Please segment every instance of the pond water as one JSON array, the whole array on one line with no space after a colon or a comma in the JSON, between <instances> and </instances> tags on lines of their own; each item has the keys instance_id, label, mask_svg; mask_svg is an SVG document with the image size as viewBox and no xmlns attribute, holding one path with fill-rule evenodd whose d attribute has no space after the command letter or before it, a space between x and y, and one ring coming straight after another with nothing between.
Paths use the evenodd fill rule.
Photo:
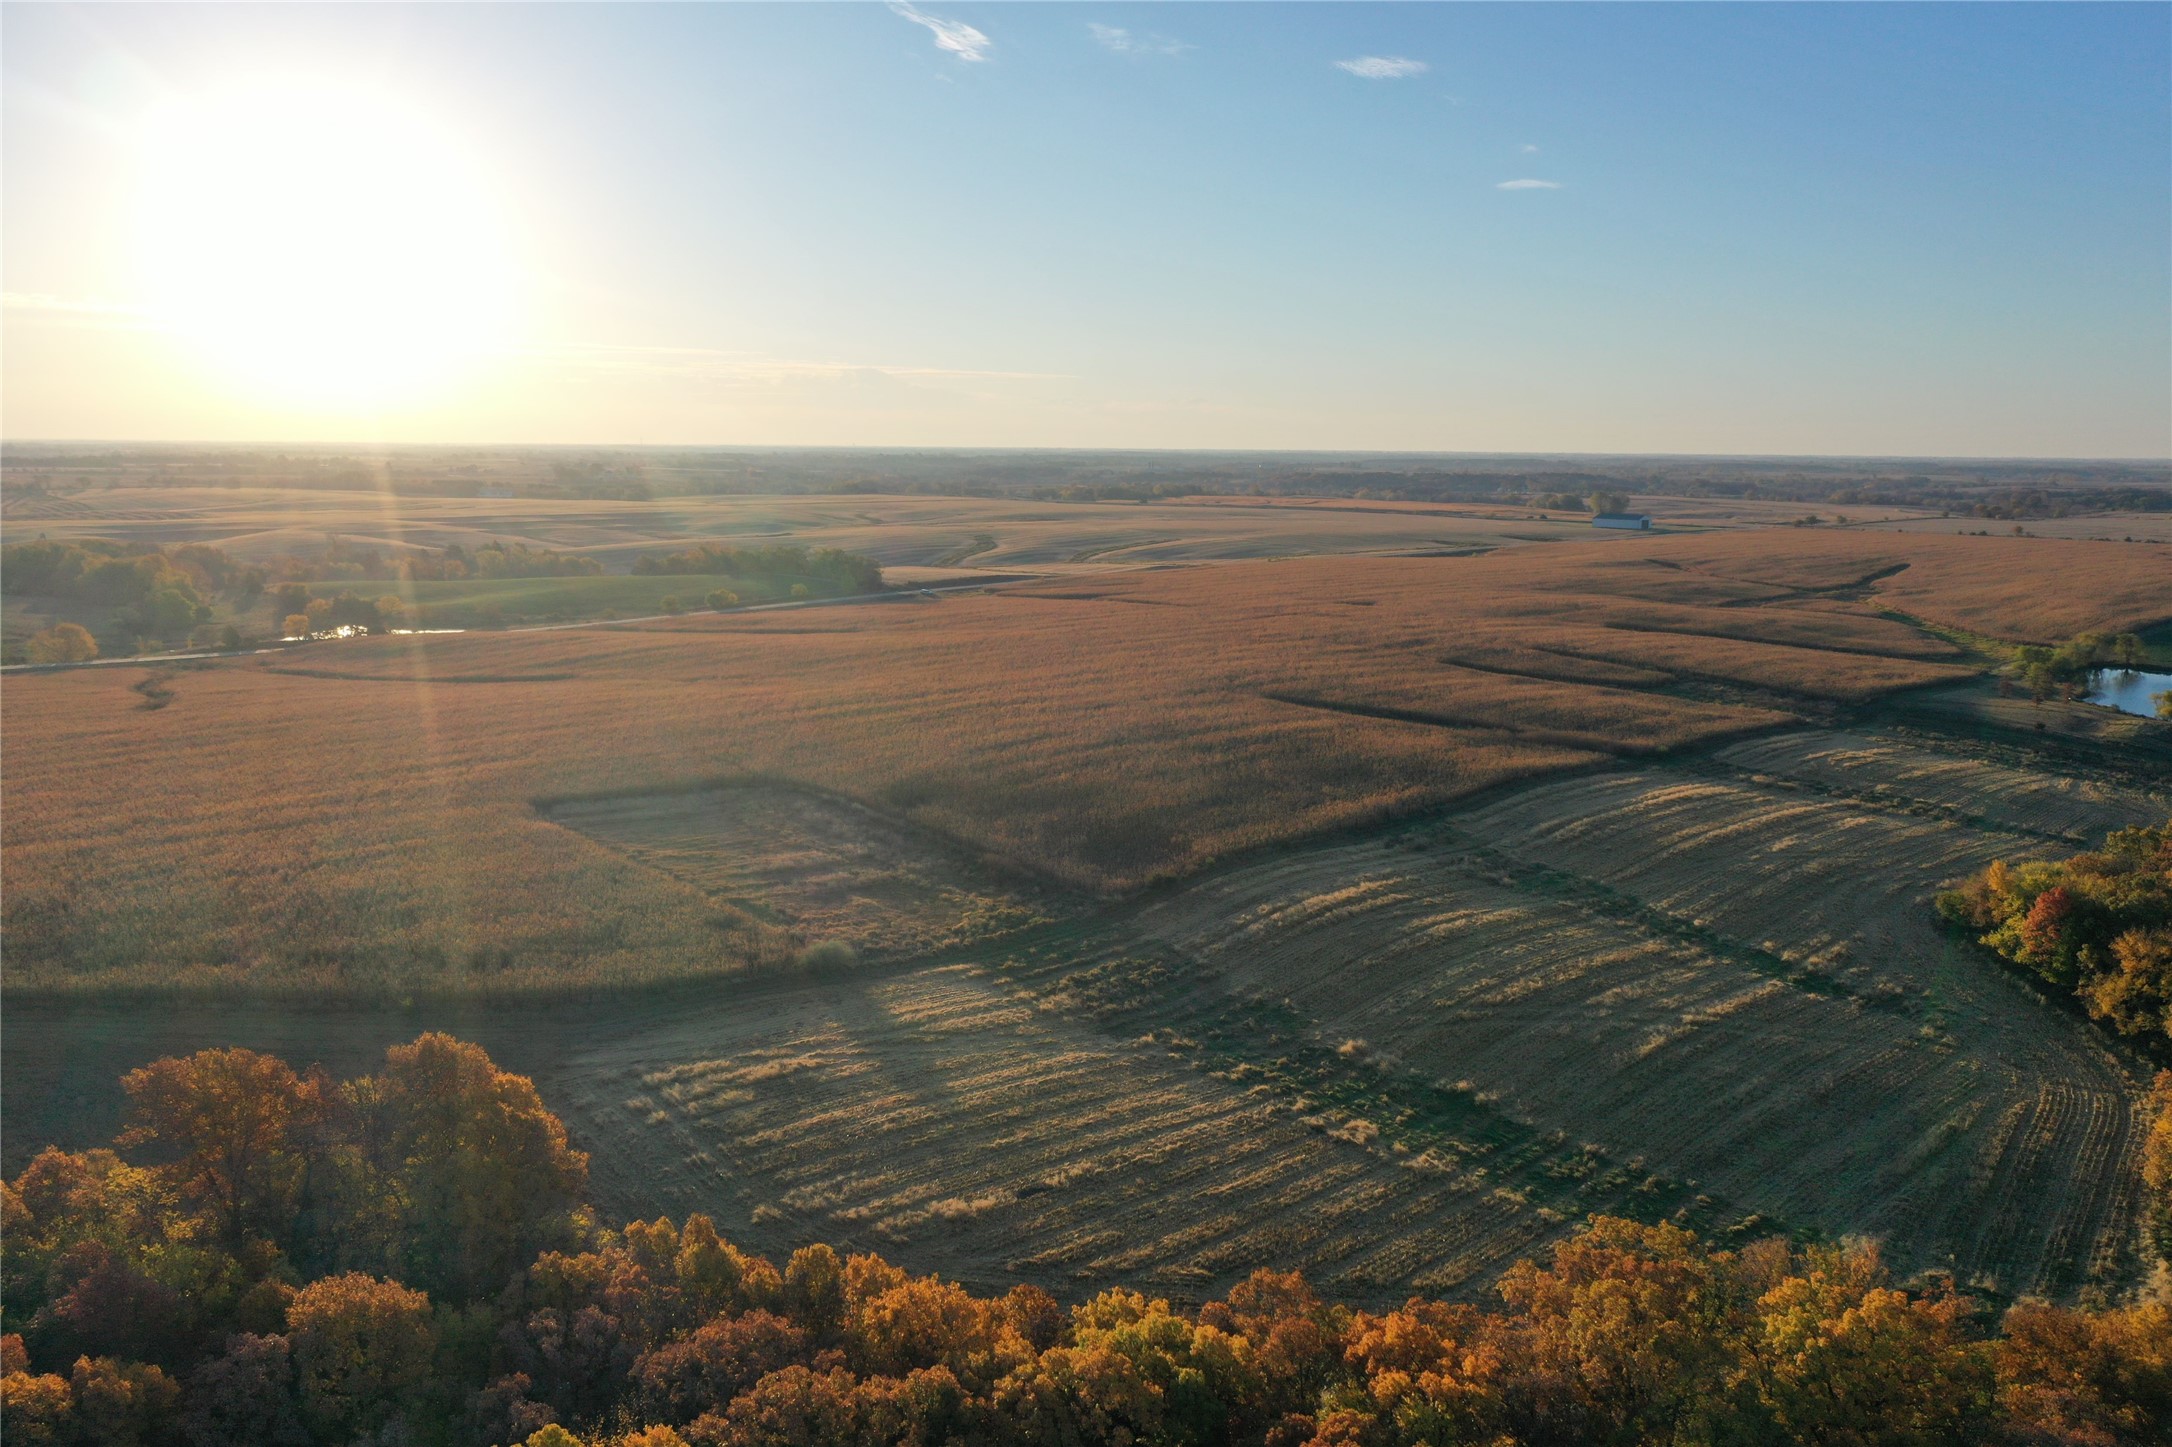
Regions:
<instances>
[{"instance_id":1,"label":"pond water","mask_svg":"<svg viewBox=\"0 0 2172 1447\"><path fill-rule=\"evenodd\" d=\"M2142 672L2109 668L2097 670L2092 676L2086 701L2146 717L2156 717L2155 695L2172 689L2172 673Z\"/></svg>"}]
</instances>

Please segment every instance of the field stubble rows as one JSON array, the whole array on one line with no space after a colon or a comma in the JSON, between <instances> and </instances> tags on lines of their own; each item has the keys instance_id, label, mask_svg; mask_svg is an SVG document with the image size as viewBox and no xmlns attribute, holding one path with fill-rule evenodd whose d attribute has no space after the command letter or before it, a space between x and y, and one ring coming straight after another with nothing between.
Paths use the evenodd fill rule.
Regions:
<instances>
[{"instance_id":1,"label":"field stubble rows","mask_svg":"<svg viewBox=\"0 0 2172 1447\"><path fill-rule=\"evenodd\" d=\"M614 1213L709 1211L736 1240L778 1254L821 1238L984 1285L1130 1282L1179 1296L1206 1296L1261 1264L1293 1266L1359 1300L1480 1292L1496 1271L1592 1210L1686 1216L1706 1231L1794 1228L1880 1233L1904 1271L1939 1266L1993 1290L2063 1293L2119 1281L2132 1267L2135 1072L2094 1037L1935 933L1924 905L1930 889L1991 859L2044 851L2042 839L1909 812L1919 793L1972 792L1981 814L2066 800L2120 819L2154 806L2149 795L2033 777L1863 734L1803 730L1731 752L1737 779L1667 765L1525 786L1472 809L1229 866L1137 905L1039 923L1001 937L955 934L954 898L1003 896L948 846L894 823L844 838L871 816L763 786L691 802L587 801L575 823L643 867L774 910L833 909L824 925L876 945L889 918L908 940L951 939L953 962L739 987L614 1024L607 1011L517 1055L595 1156L600 1200ZM805 846L771 850L753 871L723 863L754 817L782 809ZM1757 783L1834 769L1870 803ZM40 1047L11 1033L11 1094Z\"/></svg>"},{"instance_id":2,"label":"field stubble rows","mask_svg":"<svg viewBox=\"0 0 2172 1447\"><path fill-rule=\"evenodd\" d=\"M1978 798L2035 810L2048 795L2116 819L2148 815L2151 796L2026 776L1865 736L1803 731L1769 739L1741 761L1770 776L1830 768L1835 747L1873 805L1663 767L1529 786L1443 821L1239 865L1161 895L1118 925L1068 925L1043 946L985 946L964 963L863 985L828 983L732 1019L582 1057L580 1102L618 1178L728 1219L775 1250L816 1238L860 1240L969 1279L1132 1280L1179 1292L1218 1286L1268 1252L1360 1296L1466 1289L1588 1208L1882 1235L1904 1269L1941 1267L1990 1290L2066 1294L2131 1270L2138 1079L2130 1063L1936 932L1925 904L1940 882L2043 843L1895 807L1973 775Z\"/></svg>"}]
</instances>

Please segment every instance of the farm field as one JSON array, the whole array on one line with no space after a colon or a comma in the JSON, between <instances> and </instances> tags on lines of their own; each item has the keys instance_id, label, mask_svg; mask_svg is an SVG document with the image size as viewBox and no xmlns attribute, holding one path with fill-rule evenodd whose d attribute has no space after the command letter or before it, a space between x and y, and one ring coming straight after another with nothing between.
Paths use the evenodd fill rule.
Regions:
<instances>
[{"instance_id":1,"label":"farm field","mask_svg":"<svg viewBox=\"0 0 2172 1447\"><path fill-rule=\"evenodd\" d=\"M453 498L298 490L176 487L102 488L64 498L11 498L7 520L15 529L59 538L94 537L149 543L207 542L246 558L269 557L321 546L329 533L357 545L392 549L518 541L536 547L589 553L622 573L638 558L707 540L735 544L790 543L862 552L886 564L1056 570L1345 552L1418 552L1590 538L1594 531L1582 520L1541 521L1525 509L1300 510L1265 506L1206 508L1174 503L1076 503L880 495L675 497L649 501Z\"/></svg>"},{"instance_id":2,"label":"farm field","mask_svg":"<svg viewBox=\"0 0 2172 1447\"><path fill-rule=\"evenodd\" d=\"M1793 529L1633 538L1454 557L1340 556L1050 575L987 592L528 632L369 639L209 663L14 676L0 700L12 755L2 868L9 953L4 1069L11 1151L111 1135L118 1073L153 1056L231 1041L350 1071L423 1028L452 1028L528 1074L594 1157L598 1200L611 1214L710 1213L730 1238L775 1256L820 1239L994 1290L1025 1280L1065 1294L1114 1282L1199 1301L1271 1262L1356 1301L1482 1294L1497 1273L1599 1211L1685 1222L1711 1237L1875 1232L1903 1273L1939 1268L1984 1291L2072 1296L2132 1279L2141 1065L1935 929L1932 892L1993 860L2056 856L2112 827L2164 817L2172 786L2157 725L1996 696L1962 641L2152 626L2170 612L2157 549Z\"/></svg>"},{"instance_id":3,"label":"farm field","mask_svg":"<svg viewBox=\"0 0 2172 1447\"><path fill-rule=\"evenodd\" d=\"M1763 783L1776 779L1887 808L1925 807L1947 817L2089 846L2114 829L2161 823L2172 816L2172 793L2137 782L2125 785L2009 766L1942 752L1889 735L1864 732L1820 731L1776 735L1732 745L1716 752L1713 760Z\"/></svg>"},{"instance_id":4,"label":"farm field","mask_svg":"<svg viewBox=\"0 0 2172 1447\"><path fill-rule=\"evenodd\" d=\"M2021 524L2028 535L2045 538L2086 539L2163 543L2172 542L2172 512L2095 512L2060 518L2030 518ZM1866 519L1866 523L1900 532L1955 535L1980 532L2011 533L2014 523L1966 516L1948 517L1918 516Z\"/></svg>"},{"instance_id":5,"label":"farm field","mask_svg":"<svg viewBox=\"0 0 2172 1447\"><path fill-rule=\"evenodd\" d=\"M51 997L10 1018L4 1060L12 1099L48 1076L99 1080L182 1039L265 1039L297 1058L345 1057L439 1023L464 1030L532 1073L594 1159L600 1199L613 1210L711 1213L731 1238L776 1255L821 1239L992 1288L1023 1280L1067 1290L1119 1281L1199 1300L1264 1262L1293 1263L1359 1301L1477 1293L1497 1270L1595 1209L1688 1220L1704 1231L1875 1231L1903 1272L1939 1267L1984 1290L2067 1295L2132 1271L2138 1067L1938 934L1925 905L1929 891L1991 859L2060 852L2041 838L1908 811L1933 785L2034 799L1997 765L1806 729L1720 751L1730 769L1838 769L1867 803L1708 775L1698 760L1535 783L1383 830L1216 868L1182 887L990 936L955 937L935 961L803 978L778 973L667 1002L524 1007L494 1017L453 1001L373 1014L152 1012ZM766 851L786 866L761 875L720 861L654 860L721 902L781 916L870 857L944 859L946 887L985 899L1008 888L982 867L876 821L846 841L839 807L795 802ZM755 791L647 816L608 800L579 822L640 860L666 839L727 853L764 795ZM925 938L928 895L847 889L858 896L825 929ZM2048 795L2117 814L2147 807L2147 795L2047 777ZM110 1129L116 1102L45 1104L64 1130Z\"/></svg>"},{"instance_id":6,"label":"farm field","mask_svg":"<svg viewBox=\"0 0 2172 1447\"><path fill-rule=\"evenodd\" d=\"M1167 940L1233 997L1277 1000L1320 1045L1351 1042L1419 1079L1462 1078L1520 1120L1602 1143L1612 1153L1781 1221L1879 1233L1898 1257L2003 1290L2061 1291L2118 1274L2130 1230L2140 1071L1937 933L1927 902L1938 886L1991 860L2051 852L2035 841L1663 769L1535 785L1400 837L1312 852L1215 877L1143 910L1137 925ZM1769 746L1813 751L1819 736L1779 736Z\"/></svg>"},{"instance_id":7,"label":"farm field","mask_svg":"<svg viewBox=\"0 0 2172 1447\"><path fill-rule=\"evenodd\" d=\"M355 640L200 666L15 676L0 703L12 751L3 867L12 990L331 991L348 996L598 989L778 966L815 941L766 927L691 882L549 818L545 806L575 796L660 795L755 779L788 780L867 805L1085 895L1121 894L1243 852L1386 822L1516 782L1712 745L1974 675L1955 646L1889 615L1893 611L2026 637L2149 624L2167 610L2157 550L2085 544L1791 533L1641 539L1453 558L1319 558L1047 580L988 594L843 605L806 613L700 616L554 632Z\"/></svg>"},{"instance_id":8,"label":"farm field","mask_svg":"<svg viewBox=\"0 0 2172 1447\"><path fill-rule=\"evenodd\" d=\"M754 784L684 793L575 799L547 807L545 817L627 854L637 862L691 884L712 898L816 946L841 944L869 959L912 958L1039 924L1076 902L1027 880L998 878L969 852L848 801L772 785Z\"/></svg>"}]
</instances>

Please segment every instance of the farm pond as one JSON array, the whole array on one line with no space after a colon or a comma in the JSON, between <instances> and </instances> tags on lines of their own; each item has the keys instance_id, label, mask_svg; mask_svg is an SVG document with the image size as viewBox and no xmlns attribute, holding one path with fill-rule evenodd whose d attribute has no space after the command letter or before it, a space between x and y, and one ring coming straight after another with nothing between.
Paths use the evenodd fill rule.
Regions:
<instances>
[{"instance_id":1,"label":"farm pond","mask_svg":"<svg viewBox=\"0 0 2172 1447\"><path fill-rule=\"evenodd\" d=\"M2092 676L2086 701L2144 717L2156 717L2155 695L2172 690L2172 673L2148 672L2108 668L2097 670Z\"/></svg>"}]
</instances>

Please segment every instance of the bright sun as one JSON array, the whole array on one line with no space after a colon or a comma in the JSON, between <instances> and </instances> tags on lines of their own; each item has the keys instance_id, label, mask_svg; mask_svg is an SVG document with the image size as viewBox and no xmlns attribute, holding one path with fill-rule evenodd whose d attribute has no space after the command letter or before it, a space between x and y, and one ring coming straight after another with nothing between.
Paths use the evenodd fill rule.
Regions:
<instances>
[{"instance_id":1,"label":"bright sun","mask_svg":"<svg viewBox=\"0 0 2172 1447\"><path fill-rule=\"evenodd\" d=\"M427 400L507 340L515 275L508 233L486 171L429 118L385 95L323 83L242 86L174 108L154 125L146 149L143 232L147 276L161 316L232 381L268 403L373 408Z\"/></svg>"}]
</instances>

